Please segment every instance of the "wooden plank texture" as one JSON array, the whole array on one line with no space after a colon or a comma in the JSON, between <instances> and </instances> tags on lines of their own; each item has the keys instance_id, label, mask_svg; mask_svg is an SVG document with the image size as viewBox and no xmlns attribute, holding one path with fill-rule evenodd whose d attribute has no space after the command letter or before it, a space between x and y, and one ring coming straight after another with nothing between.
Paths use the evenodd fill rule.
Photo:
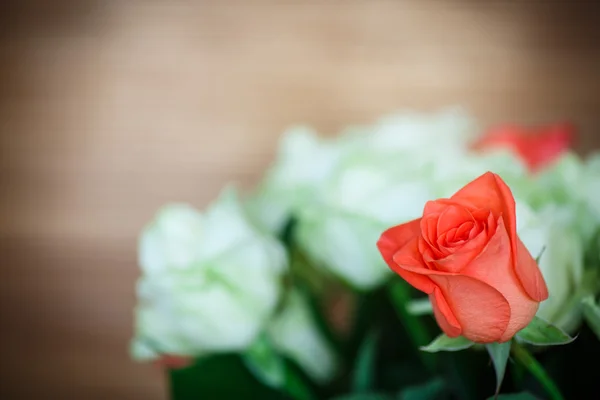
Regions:
<instances>
[{"instance_id":1,"label":"wooden plank texture","mask_svg":"<svg viewBox=\"0 0 600 400\"><path fill-rule=\"evenodd\" d=\"M434 110L445 105L462 104L480 118L483 126L504 121L535 123L571 118L581 129L580 151L600 145L600 8L594 2L512 1L260 1L58 1L4 2L0 8L0 255L1 338L0 391L1 398L120 399L164 399L167 393L161 374L150 366L138 365L128 360L127 346L131 333L134 283L138 273L135 250L138 231L161 204L175 199L201 207L211 201L226 182L235 181L244 189L255 183L274 155L277 137L287 125L307 122L330 134L349 123L362 123L398 109Z\"/></svg>"}]
</instances>

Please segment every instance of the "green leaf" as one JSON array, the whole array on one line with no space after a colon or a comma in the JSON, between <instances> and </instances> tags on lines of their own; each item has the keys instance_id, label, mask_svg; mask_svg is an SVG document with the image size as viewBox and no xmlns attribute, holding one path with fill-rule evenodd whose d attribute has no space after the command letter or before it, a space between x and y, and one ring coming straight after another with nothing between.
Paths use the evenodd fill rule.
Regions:
<instances>
[{"instance_id":1,"label":"green leaf","mask_svg":"<svg viewBox=\"0 0 600 400\"><path fill-rule=\"evenodd\" d=\"M398 396L398 400L432 400L437 399L445 388L445 383L441 378L436 378L424 384L420 385L412 386L402 390Z\"/></svg>"},{"instance_id":2,"label":"green leaf","mask_svg":"<svg viewBox=\"0 0 600 400\"><path fill-rule=\"evenodd\" d=\"M510 352L511 346L511 341L503 343L491 343L486 345L486 347L494 365L496 374L496 378L497 384L495 393L498 394L504 378L506 367Z\"/></svg>"},{"instance_id":3,"label":"green leaf","mask_svg":"<svg viewBox=\"0 0 600 400\"><path fill-rule=\"evenodd\" d=\"M535 316L529 325L517 333L516 336L520 341L534 345L542 346L561 345L571 343L574 339L559 328Z\"/></svg>"},{"instance_id":4,"label":"green leaf","mask_svg":"<svg viewBox=\"0 0 600 400\"><path fill-rule=\"evenodd\" d=\"M582 302L583 308L583 313L586 320L589 326L594 332L600 340L600 307L594 300L594 296L590 296L585 298Z\"/></svg>"},{"instance_id":5,"label":"green leaf","mask_svg":"<svg viewBox=\"0 0 600 400\"><path fill-rule=\"evenodd\" d=\"M278 389L284 385L286 378L285 364L283 359L277 353L266 338L261 337L241 356L246 366L258 380L267 385Z\"/></svg>"},{"instance_id":6,"label":"green leaf","mask_svg":"<svg viewBox=\"0 0 600 400\"><path fill-rule=\"evenodd\" d=\"M174 400L223 399L255 398L263 400L281 400L286 399L282 393L260 383L248 370L239 356L234 354L222 354L203 358L187 368L169 370L170 385L170 398Z\"/></svg>"},{"instance_id":7,"label":"green leaf","mask_svg":"<svg viewBox=\"0 0 600 400\"><path fill-rule=\"evenodd\" d=\"M371 389L373 385L375 364L378 336L379 336L377 331L372 331L364 340L358 353L354 371L352 386L354 392L365 392Z\"/></svg>"},{"instance_id":8,"label":"green leaf","mask_svg":"<svg viewBox=\"0 0 600 400\"><path fill-rule=\"evenodd\" d=\"M451 338L445 335L446 334L441 334L428 345L420 348L422 350L428 352L433 353L441 351L458 351L466 349L474 345L472 341L460 336L455 338Z\"/></svg>"},{"instance_id":9,"label":"green leaf","mask_svg":"<svg viewBox=\"0 0 600 400\"><path fill-rule=\"evenodd\" d=\"M503 394L501 395L488 398L487 400L539 400L538 398L527 392L519 392L521 393Z\"/></svg>"}]
</instances>

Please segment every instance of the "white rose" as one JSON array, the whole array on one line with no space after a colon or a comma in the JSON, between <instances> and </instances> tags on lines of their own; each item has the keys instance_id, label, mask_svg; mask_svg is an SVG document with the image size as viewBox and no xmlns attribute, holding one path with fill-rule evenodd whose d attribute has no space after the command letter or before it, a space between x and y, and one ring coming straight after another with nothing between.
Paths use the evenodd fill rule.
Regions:
<instances>
[{"instance_id":1,"label":"white rose","mask_svg":"<svg viewBox=\"0 0 600 400\"><path fill-rule=\"evenodd\" d=\"M271 342L279 352L297 363L311 378L320 383L324 383L332 379L337 369L338 362L334 353L319 330L306 300L300 292L294 290L288 294L281 312L276 315L270 324L267 331Z\"/></svg>"},{"instance_id":2,"label":"white rose","mask_svg":"<svg viewBox=\"0 0 600 400\"><path fill-rule=\"evenodd\" d=\"M323 189L320 199L300 210L298 214L298 223L295 237L299 246L314 263L325 268L358 289L366 290L371 289L383 283L391 272L382 259L375 245L382 232L388 227L405 222L420 216L426 201L432 199L432 190L429 180L420 175L423 171L413 170L410 165L404 165L400 159L372 157L353 157L343 164Z\"/></svg>"},{"instance_id":3,"label":"white rose","mask_svg":"<svg viewBox=\"0 0 600 400\"><path fill-rule=\"evenodd\" d=\"M185 204L171 204L159 211L155 219L142 233L139 248L139 257L142 273L138 286L139 302L136 311L136 333L132 346L133 357L151 360L163 354L194 356L209 352L241 350L250 345L269 319L279 299L281 288L281 278L287 267L285 249L273 238L260 232L249 223L232 190L226 190L204 215Z\"/></svg>"},{"instance_id":4,"label":"white rose","mask_svg":"<svg viewBox=\"0 0 600 400\"><path fill-rule=\"evenodd\" d=\"M259 186L256 192L248 199L247 206L249 213L257 224L274 233L281 233L286 224L296 210L311 200L318 192L321 185L326 181L344 152L345 148L338 140L321 138L312 128L304 126L296 126L285 131L280 141L277 158L274 164L267 172L266 176Z\"/></svg>"},{"instance_id":5,"label":"white rose","mask_svg":"<svg viewBox=\"0 0 600 400\"><path fill-rule=\"evenodd\" d=\"M448 198L467 184L488 171L498 174L509 186L515 197L527 198L532 187L533 179L528 172L527 168L514 153L504 150L500 150L483 153L468 152L464 154L454 154L442 158L436 163L432 179L436 192L436 198Z\"/></svg>"},{"instance_id":6,"label":"white rose","mask_svg":"<svg viewBox=\"0 0 600 400\"><path fill-rule=\"evenodd\" d=\"M258 223L273 232L281 233L287 221L300 210L312 204L321 197L323 187L327 185L335 171L339 171L339 164L350 157L393 156L404 159L404 165L411 165L415 168L421 165L428 165L431 160L446 156L451 153L463 153L476 135L476 126L472 118L461 108L451 107L432 113L419 113L412 111L399 112L379 119L373 124L347 128L336 138L321 138L312 128L301 126L291 128L284 133L281 140L276 161L254 195L249 199L248 206L250 212Z\"/></svg>"},{"instance_id":7,"label":"white rose","mask_svg":"<svg viewBox=\"0 0 600 400\"><path fill-rule=\"evenodd\" d=\"M583 174L582 184L581 188L583 192L583 197L585 202L588 206L595 217L598 224L600 224L600 153L595 153L586 160L585 162Z\"/></svg>"},{"instance_id":8,"label":"white rose","mask_svg":"<svg viewBox=\"0 0 600 400\"><path fill-rule=\"evenodd\" d=\"M573 216L570 209L556 205L550 204L537 213L524 204L517 204L517 233L534 258L540 255L539 266L549 291L549 298L541 304L536 315L568 331L572 331L578 326L581 317L576 296L580 295L579 289L583 285L584 263L584 253L582 237L573 227Z\"/></svg>"},{"instance_id":9,"label":"white rose","mask_svg":"<svg viewBox=\"0 0 600 400\"><path fill-rule=\"evenodd\" d=\"M353 141L358 150L364 153L368 152L380 154L396 154L410 157L413 162L419 162L424 155L428 160L452 153L463 153L478 135L478 128L473 118L463 109L459 107L448 107L435 112L418 112L407 110L384 116L371 125L350 127L343 132L344 139Z\"/></svg>"},{"instance_id":10,"label":"white rose","mask_svg":"<svg viewBox=\"0 0 600 400\"><path fill-rule=\"evenodd\" d=\"M576 230L582 235L584 243L588 244L596 233L600 225L600 207L597 199L600 194L600 155L595 155L584 161L577 155L573 153L565 153L553 164L538 174L536 185L539 189L531 195L530 204L538 208L549 202L559 204L572 210Z\"/></svg>"}]
</instances>

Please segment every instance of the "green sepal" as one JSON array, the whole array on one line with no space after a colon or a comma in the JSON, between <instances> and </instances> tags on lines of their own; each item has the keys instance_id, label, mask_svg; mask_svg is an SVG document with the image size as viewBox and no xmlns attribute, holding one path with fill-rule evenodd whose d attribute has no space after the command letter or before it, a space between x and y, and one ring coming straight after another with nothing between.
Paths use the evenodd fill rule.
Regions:
<instances>
[{"instance_id":1,"label":"green sepal","mask_svg":"<svg viewBox=\"0 0 600 400\"><path fill-rule=\"evenodd\" d=\"M500 390L505 374L507 362L509 358L511 346L511 341L501 343L494 343L486 344L487 350L491 358L495 369L496 375L496 394L498 394Z\"/></svg>"},{"instance_id":2,"label":"green sepal","mask_svg":"<svg viewBox=\"0 0 600 400\"><path fill-rule=\"evenodd\" d=\"M433 353L441 351L458 351L466 349L474 345L475 343L461 336L455 338L451 338L444 334L441 334L428 345L420 348L423 351Z\"/></svg>"},{"instance_id":3,"label":"green sepal","mask_svg":"<svg viewBox=\"0 0 600 400\"><path fill-rule=\"evenodd\" d=\"M559 328L538 317L534 317L527 327L518 332L516 335L517 340L533 345L540 346L548 346L569 344L576 339L570 336Z\"/></svg>"}]
</instances>

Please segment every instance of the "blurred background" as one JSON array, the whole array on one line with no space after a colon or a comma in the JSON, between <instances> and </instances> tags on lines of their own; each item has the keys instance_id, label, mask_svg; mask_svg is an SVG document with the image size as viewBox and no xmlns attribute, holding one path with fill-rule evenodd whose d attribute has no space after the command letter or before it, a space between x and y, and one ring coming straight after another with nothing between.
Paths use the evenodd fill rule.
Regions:
<instances>
[{"instance_id":1,"label":"blurred background","mask_svg":"<svg viewBox=\"0 0 600 400\"><path fill-rule=\"evenodd\" d=\"M161 204L177 199L203 208L229 180L247 189L257 182L274 155L279 134L291 124L306 123L331 134L348 124L371 122L380 115L403 109L433 111L447 105L463 105L486 126L501 122L542 123L570 118L580 129L579 151L600 146L600 7L593 2L513 1L272 1L27 1L4 1L0 6L0 273L0 398L123 399L165 399L167 394L161 372L150 365L138 365L129 360L128 343L132 333L137 235Z\"/></svg>"}]
</instances>

